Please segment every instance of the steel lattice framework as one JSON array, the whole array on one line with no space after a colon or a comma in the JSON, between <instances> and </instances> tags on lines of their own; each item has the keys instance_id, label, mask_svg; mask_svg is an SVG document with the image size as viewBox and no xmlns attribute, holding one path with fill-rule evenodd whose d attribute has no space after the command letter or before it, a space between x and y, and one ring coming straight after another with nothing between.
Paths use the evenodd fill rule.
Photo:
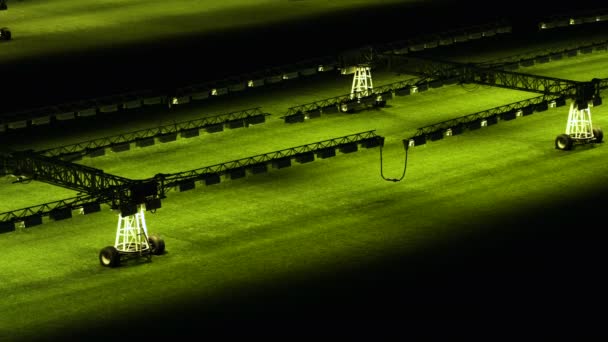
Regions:
<instances>
[{"instance_id":1,"label":"steel lattice framework","mask_svg":"<svg viewBox=\"0 0 608 342\"><path fill-rule=\"evenodd\" d=\"M326 157L335 155L335 149L348 153L357 151L359 143L367 149L383 144L384 138L377 135L373 130L359 133L277 151L187 171L171 174L158 174L148 179L134 180L105 173L101 170L69 162L56 157L50 157L31 151L6 153L0 154L0 164L5 172L25 176L31 179L86 193L80 196L64 200L51 202L0 214L0 222L14 222L35 215L48 215L59 210L80 208L89 203L106 203L111 202L113 206L134 201L138 193L147 190L146 197L164 198L167 191L187 181L201 180L211 176L218 176L235 170L253 168L276 162L285 166L285 162L294 158L302 163L315 160L313 153L327 153ZM153 193L149 193L149 185L153 185Z\"/></svg>"},{"instance_id":2,"label":"steel lattice framework","mask_svg":"<svg viewBox=\"0 0 608 342\"><path fill-rule=\"evenodd\" d=\"M274 163L284 166L289 166L293 157L300 162L314 161L314 153L321 154L323 158L335 155L335 150L339 149L345 153L357 151L359 144L367 148L381 146L385 139L369 131L272 152L192 170L171 174L159 174L147 180L133 180L105 173L101 170L69 162L91 151L166 135L187 132L215 125L221 125L236 121L255 123L263 122L266 114L255 108L242 111L174 124L37 152L9 152L0 154L0 172L20 174L41 181L86 193L77 197L16 210L0 214L0 223L13 222L34 215L47 215L55 211L82 207L91 203L114 203L132 200L138 185L152 184L163 198L168 190L184 183L215 177L219 183L219 176L238 170L242 171ZM522 65L532 65L536 60L542 63L559 59L565 54L572 57L579 52L588 53L594 50L605 50L608 46L605 42L566 51L553 51L517 61L510 59L481 64L469 64L427 59L396 53L383 54L388 60L389 65L421 77L376 87L372 96L388 94L404 89L435 87L458 82L480 84L539 93L541 96L419 128L413 139L441 135L447 130L494 118L502 114L520 111L529 113L546 107L549 102L568 98L588 100L599 95L599 90L608 88L608 79L595 79L589 82L583 82L533 75L511 71ZM335 97L289 108L286 116L330 108L352 99L350 94ZM89 104L83 107L105 105L112 106L111 101L98 100L96 104ZM57 111L71 111L66 107L53 109Z\"/></svg>"},{"instance_id":3,"label":"steel lattice framework","mask_svg":"<svg viewBox=\"0 0 608 342\"><path fill-rule=\"evenodd\" d=\"M171 174L160 174L155 176L160 185L162 195L171 188L179 186L183 182L198 180L203 180L208 177L224 175L234 170L246 169L257 166L266 165L275 161L285 161L305 155L323 151L335 150L335 148L345 148L347 152L353 152L357 150L355 144L361 144L366 147L374 147L382 143L383 138L375 134L374 130L368 131L299 146L258 155L200 168Z\"/></svg>"},{"instance_id":4,"label":"steel lattice framework","mask_svg":"<svg viewBox=\"0 0 608 342\"><path fill-rule=\"evenodd\" d=\"M522 111L523 112L530 112L534 111L541 106L547 106L549 102L562 98L558 96L539 96L536 97L493 108L464 116L453 119L447 120L419 128L415 136L429 135L438 132L442 132L448 129L461 126L465 127L470 124L477 123L482 120L498 116L505 113Z\"/></svg>"},{"instance_id":5,"label":"steel lattice framework","mask_svg":"<svg viewBox=\"0 0 608 342\"><path fill-rule=\"evenodd\" d=\"M198 133L198 130L209 128L213 126L230 124L241 120L242 126L261 123L265 122L265 117L271 114L262 112L261 107L257 107L238 111L216 115L198 119L161 126L149 129L140 130L113 136L86 141L75 144L67 145L45 150L39 151L40 154L51 157L65 157L70 160L84 156L98 150L124 144L127 144L157 137L161 137L167 135L181 133L186 135L191 132Z\"/></svg>"},{"instance_id":6,"label":"steel lattice framework","mask_svg":"<svg viewBox=\"0 0 608 342\"><path fill-rule=\"evenodd\" d=\"M32 179L48 183L66 188L91 194L99 194L113 188L121 188L134 182L127 178L104 173L102 170L65 161L55 158L49 157L32 152L20 152L13 153L7 161L8 167L12 173L25 176Z\"/></svg>"},{"instance_id":7,"label":"steel lattice framework","mask_svg":"<svg viewBox=\"0 0 608 342\"><path fill-rule=\"evenodd\" d=\"M599 93L600 89L606 86L606 80L596 79L586 82L534 75L504 70L497 68L487 68L476 65L401 55L393 55L394 59L400 60L399 68L404 68L410 73L433 80L441 80L458 78L461 83L474 83L511 89L538 93L546 95L561 96L569 98L590 100Z\"/></svg>"}]
</instances>

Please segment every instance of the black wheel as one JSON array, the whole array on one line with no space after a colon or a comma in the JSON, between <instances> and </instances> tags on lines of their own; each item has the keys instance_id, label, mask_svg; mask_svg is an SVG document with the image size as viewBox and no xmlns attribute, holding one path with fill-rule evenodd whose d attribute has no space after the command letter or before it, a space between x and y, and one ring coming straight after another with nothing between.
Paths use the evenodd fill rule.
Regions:
<instances>
[{"instance_id":1,"label":"black wheel","mask_svg":"<svg viewBox=\"0 0 608 342\"><path fill-rule=\"evenodd\" d=\"M4 27L0 28L0 40L11 40L11 32L7 27Z\"/></svg>"},{"instance_id":2,"label":"black wheel","mask_svg":"<svg viewBox=\"0 0 608 342\"><path fill-rule=\"evenodd\" d=\"M161 255L164 253L165 249L165 245L164 240L159 237L154 235L150 235L148 239L149 245L150 243L151 253L155 255Z\"/></svg>"},{"instance_id":3,"label":"black wheel","mask_svg":"<svg viewBox=\"0 0 608 342\"><path fill-rule=\"evenodd\" d=\"M558 135L555 141L555 147L556 149L565 150L571 150L573 146L573 139L567 134L562 134Z\"/></svg>"},{"instance_id":4,"label":"black wheel","mask_svg":"<svg viewBox=\"0 0 608 342\"><path fill-rule=\"evenodd\" d=\"M595 138L595 142L597 143L601 143L603 140L603 132L601 128L593 128L593 134Z\"/></svg>"},{"instance_id":5,"label":"black wheel","mask_svg":"<svg viewBox=\"0 0 608 342\"><path fill-rule=\"evenodd\" d=\"M100 251L99 255L99 259L102 266L111 267L116 267L120 265L120 255L118 250L113 246L107 246Z\"/></svg>"}]
</instances>

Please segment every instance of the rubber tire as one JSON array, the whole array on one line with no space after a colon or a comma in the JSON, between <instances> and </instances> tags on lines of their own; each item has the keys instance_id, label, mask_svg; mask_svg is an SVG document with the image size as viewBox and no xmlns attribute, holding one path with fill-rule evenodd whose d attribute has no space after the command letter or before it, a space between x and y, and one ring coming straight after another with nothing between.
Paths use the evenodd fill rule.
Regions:
<instances>
[{"instance_id":1,"label":"rubber tire","mask_svg":"<svg viewBox=\"0 0 608 342\"><path fill-rule=\"evenodd\" d=\"M164 253L165 249L165 244L164 240L159 237L155 235L150 235L148 239L148 241L150 245L151 253L155 255L161 255Z\"/></svg>"},{"instance_id":2,"label":"rubber tire","mask_svg":"<svg viewBox=\"0 0 608 342\"><path fill-rule=\"evenodd\" d=\"M574 141L573 140L568 134L559 134L555 140L555 148L561 150L571 150L573 146Z\"/></svg>"},{"instance_id":3,"label":"rubber tire","mask_svg":"<svg viewBox=\"0 0 608 342\"><path fill-rule=\"evenodd\" d=\"M107 246L100 251L99 256L99 260L101 265L107 267L116 267L120 266L120 255L118 250L113 246Z\"/></svg>"},{"instance_id":4,"label":"rubber tire","mask_svg":"<svg viewBox=\"0 0 608 342\"><path fill-rule=\"evenodd\" d=\"M4 40L8 41L12 39L12 34L10 30L6 28L1 28L2 32L0 40Z\"/></svg>"},{"instance_id":5,"label":"rubber tire","mask_svg":"<svg viewBox=\"0 0 608 342\"><path fill-rule=\"evenodd\" d=\"M603 140L603 132L601 128L593 128L593 134L595 138L595 143L601 143Z\"/></svg>"}]
</instances>

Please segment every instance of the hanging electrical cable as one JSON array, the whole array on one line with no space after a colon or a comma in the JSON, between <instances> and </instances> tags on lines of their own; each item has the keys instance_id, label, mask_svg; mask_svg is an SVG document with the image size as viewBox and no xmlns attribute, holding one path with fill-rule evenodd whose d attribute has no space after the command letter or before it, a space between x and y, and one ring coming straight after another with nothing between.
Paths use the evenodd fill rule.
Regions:
<instances>
[{"instance_id":1,"label":"hanging electrical cable","mask_svg":"<svg viewBox=\"0 0 608 342\"><path fill-rule=\"evenodd\" d=\"M388 178L384 176L383 169L383 145L380 145L380 174L383 179L387 181L397 182L402 181L405 177L407 165L408 153L409 143L408 145L409 140L405 140L403 141L405 154L403 172L400 178Z\"/></svg>"}]
</instances>

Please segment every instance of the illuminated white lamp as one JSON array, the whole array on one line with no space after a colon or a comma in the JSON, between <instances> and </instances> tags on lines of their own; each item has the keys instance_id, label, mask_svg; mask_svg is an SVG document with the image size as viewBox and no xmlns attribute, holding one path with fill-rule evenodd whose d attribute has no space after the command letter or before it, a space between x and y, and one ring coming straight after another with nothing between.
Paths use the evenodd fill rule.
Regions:
<instances>
[{"instance_id":1,"label":"illuminated white lamp","mask_svg":"<svg viewBox=\"0 0 608 342\"><path fill-rule=\"evenodd\" d=\"M295 72L291 72L283 74L282 76L283 80L288 80L295 79L299 77L299 74L296 70Z\"/></svg>"},{"instance_id":2,"label":"illuminated white lamp","mask_svg":"<svg viewBox=\"0 0 608 342\"><path fill-rule=\"evenodd\" d=\"M516 117L519 117L523 116L523 111L522 109L518 109L516 112Z\"/></svg>"},{"instance_id":3,"label":"illuminated white lamp","mask_svg":"<svg viewBox=\"0 0 608 342\"><path fill-rule=\"evenodd\" d=\"M319 65L317 69L320 72L325 72L334 70L336 68L332 65Z\"/></svg>"},{"instance_id":4,"label":"illuminated white lamp","mask_svg":"<svg viewBox=\"0 0 608 342\"><path fill-rule=\"evenodd\" d=\"M452 136L452 130L453 129L449 128L445 131L445 136Z\"/></svg>"},{"instance_id":5,"label":"illuminated white lamp","mask_svg":"<svg viewBox=\"0 0 608 342\"><path fill-rule=\"evenodd\" d=\"M580 18L572 18L569 20L569 24L572 25L577 25L582 23L584 21Z\"/></svg>"},{"instance_id":6,"label":"illuminated white lamp","mask_svg":"<svg viewBox=\"0 0 608 342\"><path fill-rule=\"evenodd\" d=\"M410 93L413 94L418 92L418 87L414 85L410 87Z\"/></svg>"},{"instance_id":7,"label":"illuminated white lamp","mask_svg":"<svg viewBox=\"0 0 608 342\"><path fill-rule=\"evenodd\" d=\"M55 117L57 120L61 121L74 119L75 117L75 113L73 112L68 112L64 113L56 114Z\"/></svg>"},{"instance_id":8,"label":"illuminated white lamp","mask_svg":"<svg viewBox=\"0 0 608 342\"><path fill-rule=\"evenodd\" d=\"M481 123L480 124L481 127L487 127L488 125L487 119L482 119Z\"/></svg>"},{"instance_id":9,"label":"illuminated white lamp","mask_svg":"<svg viewBox=\"0 0 608 342\"><path fill-rule=\"evenodd\" d=\"M228 88L224 88L226 87L222 88L215 88L211 90L211 95L214 96L219 96L224 95L228 93Z\"/></svg>"},{"instance_id":10,"label":"illuminated white lamp","mask_svg":"<svg viewBox=\"0 0 608 342\"><path fill-rule=\"evenodd\" d=\"M548 105L549 105L549 108L555 108L557 107L556 102L557 101L553 100L551 101L550 101Z\"/></svg>"},{"instance_id":11,"label":"illuminated white lamp","mask_svg":"<svg viewBox=\"0 0 608 342\"><path fill-rule=\"evenodd\" d=\"M31 121L32 125L42 125L49 124L50 122L50 116L41 116L43 117L32 118Z\"/></svg>"},{"instance_id":12,"label":"illuminated white lamp","mask_svg":"<svg viewBox=\"0 0 608 342\"><path fill-rule=\"evenodd\" d=\"M413 139L409 139L408 144L409 147L411 147L415 146L415 140Z\"/></svg>"},{"instance_id":13,"label":"illuminated white lamp","mask_svg":"<svg viewBox=\"0 0 608 342\"><path fill-rule=\"evenodd\" d=\"M190 97L188 96L181 96L179 97L174 97L171 99L171 103L172 105L185 104L190 102Z\"/></svg>"},{"instance_id":14,"label":"illuminated white lamp","mask_svg":"<svg viewBox=\"0 0 608 342\"><path fill-rule=\"evenodd\" d=\"M263 86L265 82L265 80L263 79L256 79L254 80L249 80L248 83L248 87L256 87Z\"/></svg>"}]
</instances>

